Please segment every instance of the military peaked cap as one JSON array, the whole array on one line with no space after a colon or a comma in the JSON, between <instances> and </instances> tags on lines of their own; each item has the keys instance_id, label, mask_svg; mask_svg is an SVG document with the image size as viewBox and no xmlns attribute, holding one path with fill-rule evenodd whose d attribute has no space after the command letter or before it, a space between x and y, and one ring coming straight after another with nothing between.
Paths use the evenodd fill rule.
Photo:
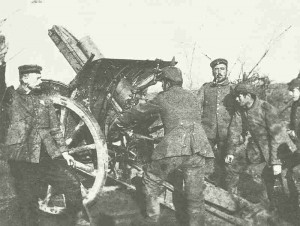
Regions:
<instances>
[{"instance_id":1,"label":"military peaked cap","mask_svg":"<svg viewBox=\"0 0 300 226\"><path fill-rule=\"evenodd\" d=\"M240 93L249 93L254 95L258 95L257 94L255 90L255 87L252 85L248 83L240 83L236 85L235 90L234 90L236 95Z\"/></svg>"},{"instance_id":2,"label":"military peaked cap","mask_svg":"<svg viewBox=\"0 0 300 226\"><path fill-rule=\"evenodd\" d=\"M227 68L228 62L227 60L222 58L219 58L214 60L210 63L211 68L213 68L218 65L221 64L227 65L226 66Z\"/></svg>"},{"instance_id":3,"label":"military peaked cap","mask_svg":"<svg viewBox=\"0 0 300 226\"><path fill-rule=\"evenodd\" d=\"M22 75L30 73L36 73L40 74L42 70L42 67L38 65L23 65L19 67L18 66L19 71L19 75Z\"/></svg>"},{"instance_id":4,"label":"military peaked cap","mask_svg":"<svg viewBox=\"0 0 300 226\"><path fill-rule=\"evenodd\" d=\"M162 69L162 75L161 73L162 78L165 78L172 81L177 83L181 83L183 82L182 73L180 69L176 67L172 66L169 66Z\"/></svg>"},{"instance_id":5,"label":"military peaked cap","mask_svg":"<svg viewBox=\"0 0 300 226\"><path fill-rule=\"evenodd\" d=\"M300 88L300 78L296 78L292 80L288 83L288 90L292 91L294 88Z\"/></svg>"}]
</instances>

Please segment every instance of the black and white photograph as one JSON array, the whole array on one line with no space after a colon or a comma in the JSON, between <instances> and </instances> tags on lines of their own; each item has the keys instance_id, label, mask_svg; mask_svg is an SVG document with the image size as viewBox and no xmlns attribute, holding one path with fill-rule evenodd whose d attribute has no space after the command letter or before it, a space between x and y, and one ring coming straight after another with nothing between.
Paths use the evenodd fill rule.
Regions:
<instances>
[{"instance_id":1,"label":"black and white photograph","mask_svg":"<svg viewBox=\"0 0 300 226\"><path fill-rule=\"evenodd\" d=\"M300 2L296 0L283 1L277 0L109 0L0 0L0 226L300 226L300 114L297 109L300 103Z\"/></svg>"}]
</instances>

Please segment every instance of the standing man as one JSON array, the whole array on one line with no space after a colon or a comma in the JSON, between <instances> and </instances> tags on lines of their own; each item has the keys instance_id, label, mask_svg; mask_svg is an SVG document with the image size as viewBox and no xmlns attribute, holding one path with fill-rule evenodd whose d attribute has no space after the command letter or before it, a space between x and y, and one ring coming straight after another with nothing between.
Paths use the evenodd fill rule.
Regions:
<instances>
[{"instance_id":1,"label":"standing man","mask_svg":"<svg viewBox=\"0 0 300 226\"><path fill-rule=\"evenodd\" d=\"M231 178L230 168L229 164L226 171L224 161L227 142L227 133L231 118L231 116L234 112L234 98L231 93L232 85L229 81L227 75L227 67L228 63L226 59L218 58L220 59L213 60L210 64L214 78L212 82L206 83L202 86L198 92L198 99L201 107L200 113L203 127L213 150L215 155L215 162L213 167L211 163L212 169L214 166L214 171L210 178L216 185L224 188L230 191L235 192L236 189L237 179ZM231 162L231 155L230 160Z\"/></svg>"},{"instance_id":2,"label":"standing man","mask_svg":"<svg viewBox=\"0 0 300 226\"><path fill-rule=\"evenodd\" d=\"M80 208L82 200L80 186L80 182L70 168L74 163L73 157L69 154L61 132L53 104L47 97L39 95L41 90L41 67L37 65L24 65L19 67L19 73L20 85L17 89L12 91L12 96L9 110L10 124L5 141L5 153L1 153L9 162L13 176L15 177L16 189L19 202L21 217L24 226L38 226L38 220L37 216L38 208L38 190L41 183L45 182L55 187L65 195L67 211L71 218L75 219L76 215ZM55 158L62 156L66 160L63 162ZM69 223L74 226L74 221Z\"/></svg>"},{"instance_id":3,"label":"standing man","mask_svg":"<svg viewBox=\"0 0 300 226\"><path fill-rule=\"evenodd\" d=\"M300 72L298 76L298 77L292 80L288 84L288 89L293 99L293 102L291 107L290 122L290 132L289 130L290 135L296 139L299 135L299 128L298 123L299 125L299 120L297 117L297 111L299 106L300 88Z\"/></svg>"},{"instance_id":4,"label":"standing man","mask_svg":"<svg viewBox=\"0 0 300 226\"><path fill-rule=\"evenodd\" d=\"M282 165L281 161L278 156L280 152L288 152L290 148L293 152L295 148L278 116L277 109L267 102L259 99L256 94L252 85L244 83L240 83L235 87L236 101L241 108L240 111L240 115L242 121L242 125L249 133L252 137L248 140L248 144L246 151L245 172L250 175L252 180L256 182L259 182L257 186L247 187L250 193L255 194L257 200L268 206L269 206L269 198L272 202L273 186L275 177L281 173ZM235 124L235 118L240 116L237 113L234 118L229 129L228 155L233 156L236 148L239 144L239 134L236 127L240 125Z\"/></svg>"},{"instance_id":5,"label":"standing man","mask_svg":"<svg viewBox=\"0 0 300 226\"><path fill-rule=\"evenodd\" d=\"M288 178L292 181L293 187L289 190L291 190L292 199L290 199L295 201L297 218L297 222L300 222L300 150L299 123L299 119L297 116L297 110L299 106L300 102L300 81L299 74L297 78L293 79L292 81L288 83L288 88L293 99L293 102L291 110L290 121L290 129L289 133L292 138L294 141L297 147L297 149L293 154L287 161L288 162L287 166L290 173L290 178Z\"/></svg>"},{"instance_id":6,"label":"standing man","mask_svg":"<svg viewBox=\"0 0 300 226\"><path fill-rule=\"evenodd\" d=\"M189 226L195 226L204 225L205 211L203 192L204 188L204 182L205 160L214 156L209 143L202 128L198 104L195 97L189 92L182 88L183 79L181 71L175 67L167 67L162 70L162 80L163 92L161 92L153 99L143 104L139 104L123 114L119 119L124 126L135 121L142 123L145 118L151 114L159 113L164 127L165 135L163 139L156 147L153 152L151 163L145 169L145 174L143 178L144 190L146 197L146 210L148 218L151 222L158 222L160 213L160 204L158 198L164 190L162 182L168 180L172 174L177 170L181 170L184 182L184 192L187 202L186 219Z\"/></svg>"}]
</instances>

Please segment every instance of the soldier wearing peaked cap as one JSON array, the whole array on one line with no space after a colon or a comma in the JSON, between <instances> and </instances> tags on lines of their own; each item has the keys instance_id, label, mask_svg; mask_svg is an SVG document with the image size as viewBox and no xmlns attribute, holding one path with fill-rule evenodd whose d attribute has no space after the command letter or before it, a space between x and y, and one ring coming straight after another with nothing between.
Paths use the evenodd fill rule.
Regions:
<instances>
[{"instance_id":1,"label":"soldier wearing peaked cap","mask_svg":"<svg viewBox=\"0 0 300 226\"><path fill-rule=\"evenodd\" d=\"M183 192L187 201L187 210L183 212L188 214L180 219L186 221L184 225L196 226L200 225L204 225L205 211L203 192L205 164L206 159L215 157L214 156L201 124L201 119L199 113L199 107L195 97L189 91L182 89L182 74L179 68L173 67L167 67L162 70L162 80L163 92L160 92L155 98L144 103L140 103L124 113L119 119L121 124L126 126L135 121L139 123L144 123L145 119L151 114L156 113L160 115L164 128L164 138L155 148L152 155L152 162L145 167L145 174L143 178L144 190L146 197L146 210L149 220L158 224L160 212L159 196L165 190L162 185L162 181L168 180L172 174L178 170L182 171L185 188ZM180 189L175 184L176 189Z\"/></svg>"},{"instance_id":2,"label":"soldier wearing peaked cap","mask_svg":"<svg viewBox=\"0 0 300 226\"><path fill-rule=\"evenodd\" d=\"M68 152L54 107L50 99L41 95L37 95L36 91L41 90L41 73L42 67L35 65L24 65L19 67L19 71L20 85L17 89L12 91L12 99L8 110L10 124L6 136L4 153L0 153L2 158L8 161L13 175L16 179L16 190L19 202L21 219L24 226L38 226L38 220L37 216L38 208L38 189L42 183L47 183L54 186L65 195L65 200L67 209L66 213L70 218L70 225L75 225L74 221L77 213L80 209L82 200L79 180L72 170L68 165L74 165L74 159ZM63 162L56 158L62 156L67 162Z\"/></svg>"},{"instance_id":3,"label":"soldier wearing peaked cap","mask_svg":"<svg viewBox=\"0 0 300 226\"><path fill-rule=\"evenodd\" d=\"M221 58L219 58L212 61L210 65L212 69L213 81L204 84L199 90L197 94L202 124L208 139L214 151L215 157L215 161L211 167L214 168L213 173L209 177L216 185L222 187L231 192L236 192L237 186L237 179L232 177L233 175L230 163L233 156L230 156L228 164L225 164L224 159L226 155L227 135L228 127L230 123L231 116L234 112L235 102L231 91L234 87L232 83L229 82L227 72L228 60Z\"/></svg>"},{"instance_id":4,"label":"soldier wearing peaked cap","mask_svg":"<svg viewBox=\"0 0 300 226\"><path fill-rule=\"evenodd\" d=\"M42 68L41 66L37 65L23 65L18 68L19 70L19 74L21 78L24 74L27 74L32 73L41 74Z\"/></svg>"},{"instance_id":5,"label":"soldier wearing peaked cap","mask_svg":"<svg viewBox=\"0 0 300 226\"><path fill-rule=\"evenodd\" d=\"M180 86L182 85L183 81L182 77L182 73L180 69L176 67L170 66L168 67L166 67L162 69L162 72L161 77L168 80L172 81L172 83L176 83Z\"/></svg>"},{"instance_id":6,"label":"soldier wearing peaked cap","mask_svg":"<svg viewBox=\"0 0 300 226\"><path fill-rule=\"evenodd\" d=\"M213 60L210 64L210 66L213 70L215 67L216 66L222 64L226 66L227 68L228 64L228 61L227 60L222 58L220 58Z\"/></svg>"}]
</instances>

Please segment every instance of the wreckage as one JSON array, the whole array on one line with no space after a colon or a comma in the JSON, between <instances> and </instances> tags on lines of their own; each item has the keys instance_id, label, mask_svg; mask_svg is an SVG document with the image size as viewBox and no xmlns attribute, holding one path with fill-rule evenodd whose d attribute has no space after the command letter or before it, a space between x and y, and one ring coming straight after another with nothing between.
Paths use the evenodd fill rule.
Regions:
<instances>
[{"instance_id":1,"label":"wreckage","mask_svg":"<svg viewBox=\"0 0 300 226\"><path fill-rule=\"evenodd\" d=\"M84 197L84 204L88 213L92 203L97 201L96 197L107 190L110 185L118 185L128 189L136 189L131 180L135 177L139 177L142 173L141 165L149 160L151 152L163 134L163 129L158 118L154 116L143 125L133 126L126 128L120 128L115 125L116 118L125 110L148 98L147 89L158 81L159 69L176 64L174 58L170 61L157 60L138 60L105 58L89 37L79 40L63 27L53 26L49 31L49 36L77 74L73 80L67 85L57 81L49 80L43 80L44 91L52 98L55 105L65 139L71 153L77 161L75 165L81 180ZM206 188L204 192L208 225L268 225L271 215L259 204L254 204L240 197L227 192L206 181ZM49 185L47 193L39 202L41 210L55 214L59 214L65 206L49 206L50 201L54 198L54 193ZM161 203L167 207L173 209L172 198L173 186L165 181L166 192L161 196Z\"/></svg>"}]
</instances>

